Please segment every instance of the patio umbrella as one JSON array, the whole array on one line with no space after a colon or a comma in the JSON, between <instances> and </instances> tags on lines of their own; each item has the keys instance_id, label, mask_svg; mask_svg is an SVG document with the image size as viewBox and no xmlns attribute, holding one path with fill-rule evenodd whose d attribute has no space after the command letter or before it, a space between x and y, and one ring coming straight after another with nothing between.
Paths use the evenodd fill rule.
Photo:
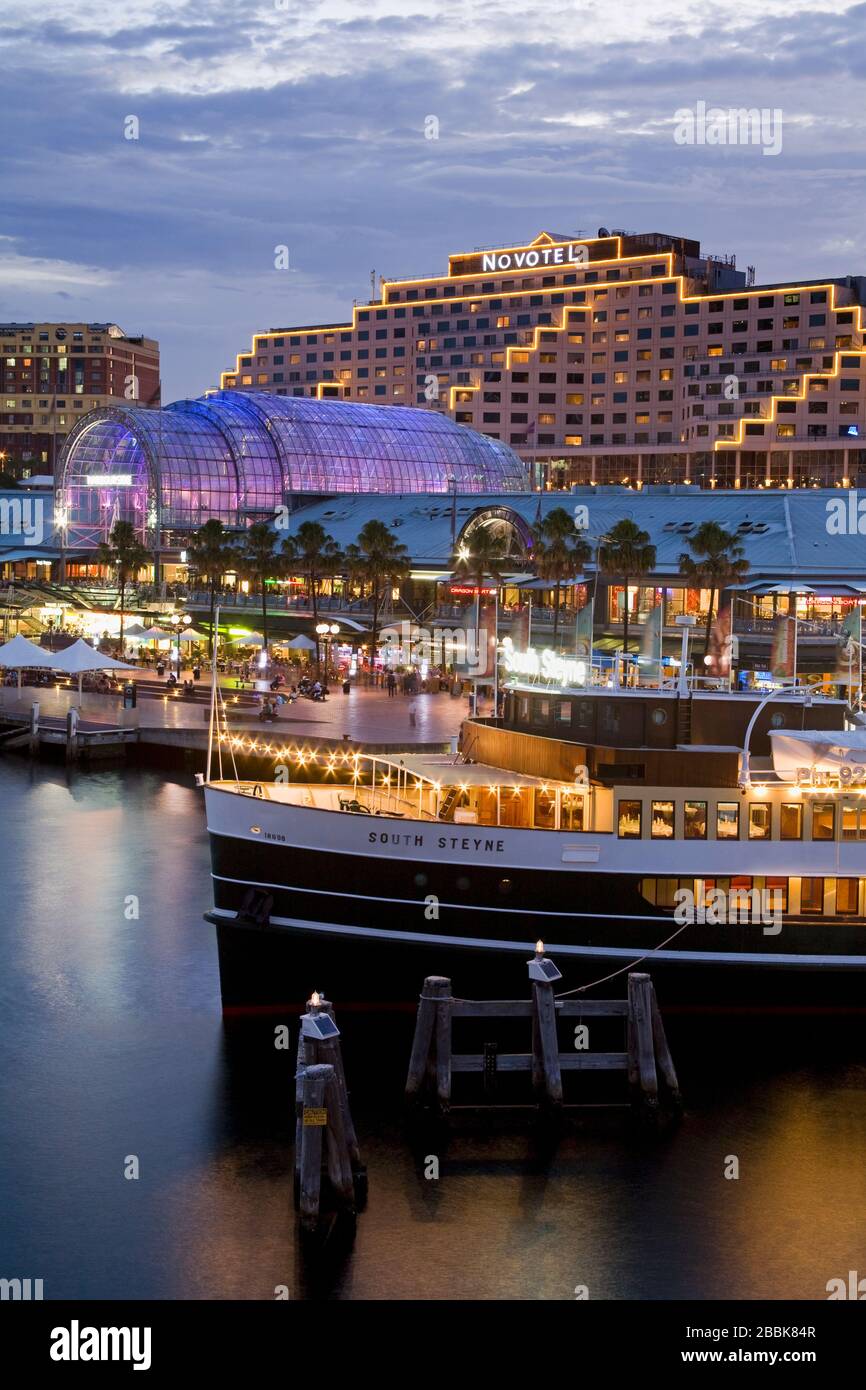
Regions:
<instances>
[{"instance_id":1,"label":"patio umbrella","mask_svg":"<svg viewBox=\"0 0 866 1390\"><path fill-rule=\"evenodd\" d=\"M306 635L300 634L286 644L288 648L298 650L315 651L316 643Z\"/></svg>"},{"instance_id":2,"label":"patio umbrella","mask_svg":"<svg viewBox=\"0 0 866 1390\"><path fill-rule=\"evenodd\" d=\"M56 669L70 675L78 675L78 687L79 697L82 696L83 676L85 672L111 670L135 670L132 665L120 661L96 650L83 640L79 640L56 655L56 659L53 663Z\"/></svg>"},{"instance_id":3,"label":"patio umbrella","mask_svg":"<svg viewBox=\"0 0 866 1390\"><path fill-rule=\"evenodd\" d=\"M242 636L237 636L231 639L233 645L264 646L264 639L261 634L253 632Z\"/></svg>"},{"instance_id":4,"label":"patio umbrella","mask_svg":"<svg viewBox=\"0 0 866 1390\"><path fill-rule=\"evenodd\" d=\"M49 669L55 667L56 655L40 647L19 634L0 648L0 667L17 669L19 693L22 685L22 671L26 668Z\"/></svg>"},{"instance_id":5,"label":"patio umbrella","mask_svg":"<svg viewBox=\"0 0 866 1390\"><path fill-rule=\"evenodd\" d=\"M207 636L193 628L181 630L180 637L180 642L203 642L207 641Z\"/></svg>"},{"instance_id":6,"label":"patio umbrella","mask_svg":"<svg viewBox=\"0 0 866 1390\"><path fill-rule=\"evenodd\" d=\"M155 626L144 631L141 635L146 641L171 640L174 638L174 633L159 628Z\"/></svg>"}]
</instances>

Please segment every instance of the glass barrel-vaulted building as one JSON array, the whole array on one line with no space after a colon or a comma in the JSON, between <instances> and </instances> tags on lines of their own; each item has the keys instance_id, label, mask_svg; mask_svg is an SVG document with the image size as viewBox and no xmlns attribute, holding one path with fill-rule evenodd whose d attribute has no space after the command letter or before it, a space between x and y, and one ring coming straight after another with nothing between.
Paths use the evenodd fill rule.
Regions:
<instances>
[{"instance_id":1,"label":"glass barrel-vaulted building","mask_svg":"<svg viewBox=\"0 0 866 1390\"><path fill-rule=\"evenodd\" d=\"M102 408L83 417L66 442L59 468L60 507L65 516L68 548L89 547L106 538L116 519L131 520L147 545L171 548L182 536L214 517L231 526L271 514L292 497L352 493L404 494L427 493L490 494L526 491L526 467L509 447L432 412L409 408L220 391L155 410L137 406Z\"/></svg>"}]
</instances>

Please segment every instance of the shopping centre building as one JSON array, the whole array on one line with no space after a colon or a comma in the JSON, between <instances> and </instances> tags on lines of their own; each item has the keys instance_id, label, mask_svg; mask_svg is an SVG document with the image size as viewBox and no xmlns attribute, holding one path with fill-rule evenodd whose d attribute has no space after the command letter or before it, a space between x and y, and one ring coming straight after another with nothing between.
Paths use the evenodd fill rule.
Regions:
<instances>
[{"instance_id":1,"label":"shopping centre building","mask_svg":"<svg viewBox=\"0 0 866 1390\"><path fill-rule=\"evenodd\" d=\"M534 467L534 485L557 489L579 484L687 483L707 488L848 486L866 483L862 308L866 279L857 275L758 285L727 256L707 255L695 240L658 233L629 234L600 228L597 237L543 232L529 244L451 254L447 274L382 280L380 298L354 307L345 322L269 329L255 334L251 345L222 376L222 387L236 391L422 407L502 441Z\"/></svg>"}]
</instances>

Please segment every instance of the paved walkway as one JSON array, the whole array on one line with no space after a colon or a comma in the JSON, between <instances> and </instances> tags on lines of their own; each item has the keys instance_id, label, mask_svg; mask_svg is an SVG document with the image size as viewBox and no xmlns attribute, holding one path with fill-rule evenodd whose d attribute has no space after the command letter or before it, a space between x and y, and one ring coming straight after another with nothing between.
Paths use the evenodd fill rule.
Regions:
<instances>
[{"instance_id":1,"label":"paved walkway","mask_svg":"<svg viewBox=\"0 0 866 1390\"><path fill-rule=\"evenodd\" d=\"M293 704L280 706L277 722L262 724L255 710L244 710L238 719L230 719L231 728L265 730L270 741L282 734L294 738L338 738L348 735L354 740L377 744L392 743L406 746L416 743L445 742L459 731L460 724L470 711L468 697L453 698L446 693L389 696L385 690L355 687L346 696L338 684L323 704L301 698ZM126 727L146 729L184 729L207 730L208 707L202 703L185 701L173 691L160 698L142 698L134 711L123 711L117 696L84 692L81 703L82 718ZM4 711L29 715L31 703L38 699L41 715L64 718L70 705L79 706L77 690L24 686L19 704L17 688L0 688L0 718ZM230 710L234 684L223 684L224 697ZM267 683L257 682L259 689L268 690ZM490 712L483 706L480 713Z\"/></svg>"}]
</instances>

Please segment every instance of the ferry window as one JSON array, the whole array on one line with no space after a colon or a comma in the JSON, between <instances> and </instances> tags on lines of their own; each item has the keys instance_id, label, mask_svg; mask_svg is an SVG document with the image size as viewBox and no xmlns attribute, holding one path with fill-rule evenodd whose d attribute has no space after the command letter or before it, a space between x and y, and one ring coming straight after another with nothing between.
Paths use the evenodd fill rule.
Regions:
<instances>
[{"instance_id":1,"label":"ferry window","mask_svg":"<svg viewBox=\"0 0 866 1390\"><path fill-rule=\"evenodd\" d=\"M674 802L670 800L652 801L651 838L674 838Z\"/></svg>"},{"instance_id":2,"label":"ferry window","mask_svg":"<svg viewBox=\"0 0 866 1390\"><path fill-rule=\"evenodd\" d=\"M623 800L619 802L618 833L618 838L640 838L642 831L642 803L638 800Z\"/></svg>"},{"instance_id":3,"label":"ferry window","mask_svg":"<svg viewBox=\"0 0 866 1390\"><path fill-rule=\"evenodd\" d=\"M833 840L835 828L835 803L813 803L812 810L812 840Z\"/></svg>"},{"instance_id":4,"label":"ferry window","mask_svg":"<svg viewBox=\"0 0 866 1390\"><path fill-rule=\"evenodd\" d=\"M521 721L526 721L529 719L530 705L530 701L528 697L521 696L519 702L519 717Z\"/></svg>"},{"instance_id":5,"label":"ferry window","mask_svg":"<svg viewBox=\"0 0 866 1390\"><path fill-rule=\"evenodd\" d=\"M836 883L836 913L841 914L856 914L858 908L859 880L855 878L837 878Z\"/></svg>"},{"instance_id":6,"label":"ferry window","mask_svg":"<svg viewBox=\"0 0 866 1390\"><path fill-rule=\"evenodd\" d=\"M641 880L641 896L648 902L654 905L656 904L656 878L646 878Z\"/></svg>"},{"instance_id":7,"label":"ferry window","mask_svg":"<svg viewBox=\"0 0 866 1390\"><path fill-rule=\"evenodd\" d=\"M556 706L555 719L557 723L571 723L572 715L572 709L571 702L566 700L562 700L557 702Z\"/></svg>"},{"instance_id":8,"label":"ferry window","mask_svg":"<svg viewBox=\"0 0 866 1390\"><path fill-rule=\"evenodd\" d=\"M752 877L736 876L730 879L729 897L731 912L730 920L734 920L733 916L735 912L739 921L748 921L752 905L751 901Z\"/></svg>"},{"instance_id":9,"label":"ferry window","mask_svg":"<svg viewBox=\"0 0 866 1390\"><path fill-rule=\"evenodd\" d=\"M716 830L717 839L739 838L739 802L719 802L717 807Z\"/></svg>"},{"instance_id":10,"label":"ferry window","mask_svg":"<svg viewBox=\"0 0 866 1390\"><path fill-rule=\"evenodd\" d=\"M802 834L803 806L799 803L784 803L781 807L780 832L782 840L801 840Z\"/></svg>"},{"instance_id":11,"label":"ferry window","mask_svg":"<svg viewBox=\"0 0 866 1390\"><path fill-rule=\"evenodd\" d=\"M555 819L556 801L555 794L547 789L537 789L534 795L534 818L533 823L536 828L542 828L551 829L555 828Z\"/></svg>"},{"instance_id":12,"label":"ferry window","mask_svg":"<svg viewBox=\"0 0 866 1390\"><path fill-rule=\"evenodd\" d=\"M533 722L537 724L548 724L550 717L551 703L549 699L540 699L533 702Z\"/></svg>"},{"instance_id":13,"label":"ferry window","mask_svg":"<svg viewBox=\"0 0 866 1390\"><path fill-rule=\"evenodd\" d=\"M686 839L707 839L707 801L685 801L684 806L684 833Z\"/></svg>"},{"instance_id":14,"label":"ferry window","mask_svg":"<svg viewBox=\"0 0 866 1390\"><path fill-rule=\"evenodd\" d=\"M769 804L753 803L749 805L749 825L748 834L750 840L762 840L769 839L771 835L771 808Z\"/></svg>"},{"instance_id":15,"label":"ferry window","mask_svg":"<svg viewBox=\"0 0 866 1390\"><path fill-rule=\"evenodd\" d=\"M788 912L788 879L783 877L768 876L765 881L766 900L768 907L771 912L777 908L782 912Z\"/></svg>"},{"instance_id":16,"label":"ferry window","mask_svg":"<svg viewBox=\"0 0 866 1390\"><path fill-rule=\"evenodd\" d=\"M561 830L582 830L584 826L584 796L563 793L561 805Z\"/></svg>"},{"instance_id":17,"label":"ferry window","mask_svg":"<svg viewBox=\"0 0 866 1390\"><path fill-rule=\"evenodd\" d=\"M824 882L823 878L805 878L801 878L801 913L823 913L823 894Z\"/></svg>"},{"instance_id":18,"label":"ferry window","mask_svg":"<svg viewBox=\"0 0 866 1390\"><path fill-rule=\"evenodd\" d=\"M866 807L860 807L849 804L843 804L842 811L841 836L843 840L849 840L866 839Z\"/></svg>"},{"instance_id":19,"label":"ferry window","mask_svg":"<svg viewBox=\"0 0 866 1390\"><path fill-rule=\"evenodd\" d=\"M655 905L659 907L672 908L676 906L675 896L678 890L684 888L693 893L694 888L694 879L679 879L671 877L660 877L655 880L656 887L655 896Z\"/></svg>"}]
</instances>

